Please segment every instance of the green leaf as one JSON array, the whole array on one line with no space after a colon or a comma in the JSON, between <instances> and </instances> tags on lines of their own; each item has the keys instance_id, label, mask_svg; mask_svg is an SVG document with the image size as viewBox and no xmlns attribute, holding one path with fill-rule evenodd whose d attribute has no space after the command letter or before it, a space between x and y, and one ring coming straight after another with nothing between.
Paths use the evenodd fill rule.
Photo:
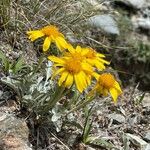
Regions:
<instances>
[{"instance_id":1,"label":"green leaf","mask_svg":"<svg viewBox=\"0 0 150 150\"><path fill-rule=\"evenodd\" d=\"M140 103L143 101L145 94L146 93L143 93L139 100L139 104Z\"/></svg>"},{"instance_id":2,"label":"green leaf","mask_svg":"<svg viewBox=\"0 0 150 150\"><path fill-rule=\"evenodd\" d=\"M4 68L5 71L9 71L10 64L9 61L5 55L1 50L0 52L0 58L4 67Z\"/></svg>"},{"instance_id":3,"label":"green leaf","mask_svg":"<svg viewBox=\"0 0 150 150\"><path fill-rule=\"evenodd\" d=\"M90 120L90 117L92 113L92 109L94 105L94 103L88 111L87 107L85 107L84 111L86 119L85 122L83 131L82 138L83 142L86 143L90 142L88 139L92 126L93 121Z\"/></svg>"},{"instance_id":4,"label":"green leaf","mask_svg":"<svg viewBox=\"0 0 150 150\"><path fill-rule=\"evenodd\" d=\"M21 90L20 92L21 82L18 80L16 80L8 76L6 77L2 77L0 81L4 84L5 84L11 88L16 92L19 97L21 96Z\"/></svg>"},{"instance_id":5,"label":"green leaf","mask_svg":"<svg viewBox=\"0 0 150 150\"><path fill-rule=\"evenodd\" d=\"M12 69L13 73L17 73L19 71L23 68L25 67L24 61L22 57L19 57L17 61L15 62L17 63L14 63L11 69Z\"/></svg>"},{"instance_id":6,"label":"green leaf","mask_svg":"<svg viewBox=\"0 0 150 150\"><path fill-rule=\"evenodd\" d=\"M65 122L64 123L69 125L77 127L79 129L83 130L83 128L78 122L74 121L65 120Z\"/></svg>"},{"instance_id":7,"label":"green leaf","mask_svg":"<svg viewBox=\"0 0 150 150\"><path fill-rule=\"evenodd\" d=\"M104 147L108 149L120 150L113 145L113 144L102 138L93 137L89 137L89 140L92 142L88 143L92 145L93 143L96 147L96 145L99 146Z\"/></svg>"}]
</instances>

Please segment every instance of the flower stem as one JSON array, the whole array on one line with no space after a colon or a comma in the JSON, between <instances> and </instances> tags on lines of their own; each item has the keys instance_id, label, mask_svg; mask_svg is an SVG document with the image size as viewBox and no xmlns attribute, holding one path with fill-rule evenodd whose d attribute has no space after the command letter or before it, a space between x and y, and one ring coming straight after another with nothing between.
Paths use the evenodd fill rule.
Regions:
<instances>
[{"instance_id":1,"label":"flower stem","mask_svg":"<svg viewBox=\"0 0 150 150\"><path fill-rule=\"evenodd\" d=\"M61 87L63 86L59 87L58 87L54 95L49 101L47 107L45 109L46 112L53 108L56 104L62 97L64 95L63 91L64 93L65 87Z\"/></svg>"},{"instance_id":2,"label":"flower stem","mask_svg":"<svg viewBox=\"0 0 150 150\"><path fill-rule=\"evenodd\" d=\"M96 96L92 97L89 97L91 98L87 99L80 104L69 111L66 115L70 114L72 112L84 107L85 106L91 102Z\"/></svg>"}]
</instances>

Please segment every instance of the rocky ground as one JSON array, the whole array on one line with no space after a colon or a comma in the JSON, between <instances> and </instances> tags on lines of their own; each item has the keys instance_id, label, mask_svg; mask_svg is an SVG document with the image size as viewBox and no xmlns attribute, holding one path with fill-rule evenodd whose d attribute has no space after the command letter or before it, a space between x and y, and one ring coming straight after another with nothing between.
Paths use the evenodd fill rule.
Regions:
<instances>
[{"instance_id":1,"label":"rocky ground","mask_svg":"<svg viewBox=\"0 0 150 150\"><path fill-rule=\"evenodd\" d=\"M96 100L91 118L93 120L93 124L91 134L97 137L106 140L111 144L100 144L98 148L96 143L92 145L86 145L77 141L78 137L82 132L78 129L73 127L68 129L67 126L59 132L53 132L47 127L43 128L48 132L48 137L49 141L45 141L50 145L43 149L57 150L90 150L113 149L113 145L119 150L150 150L150 69L150 20L150 0L119 0L109 1L87 0L85 6L81 5L80 0L73 5L68 5L67 10L81 10L88 6L94 11L86 13L90 16L86 20L85 26L89 28L80 28L74 21L68 28L72 27L74 31L64 29L68 39L73 43L80 42L78 43L91 45L98 50L103 50L112 61L112 67L119 72L117 74L121 81L122 81L123 93L116 106L112 103L110 97L105 99L100 98ZM20 106L15 92L7 86L0 82L0 150L24 150L37 149L42 150L42 147L35 147L34 145L40 143L37 133L34 138L32 132L37 128L28 123L28 116L26 116L24 112L20 112ZM25 5L19 6L22 4L13 2L12 13L12 18L15 16L14 9L18 8L20 12L22 21L23 22L28 19L26 27L23 27L23 32L19 27L16 31L9 28L3 29L0 21L0 50L3 51L10 60L16 60L19 56L23 56L27 64L31 64L36 63L39 57L40 47L37 47L27 40L25 32L29 27L39 27L43 24L37 23L40 19L35 16L40 14L41 10L32 16L32 12L30 7L23 8L26 6L30 6L31 1L24 1ZM74 114L73 114L81 126L85 125L83 115L80 111ZM43 13L45 13L47 8L52 5L45 1L37 8L43 9ZM7 76L0 66L0 78ZM47 17L46 20L54 22L55 17ZM30 10L30 16L27 16L25 9ZM81 35L73 34L76 30L81 32ZM57 13L52 14L57 16ZM33 21L35 19L39 19L39 20ZM39 134L43 133L37 132Z\"/></svg>"}]
</instances>

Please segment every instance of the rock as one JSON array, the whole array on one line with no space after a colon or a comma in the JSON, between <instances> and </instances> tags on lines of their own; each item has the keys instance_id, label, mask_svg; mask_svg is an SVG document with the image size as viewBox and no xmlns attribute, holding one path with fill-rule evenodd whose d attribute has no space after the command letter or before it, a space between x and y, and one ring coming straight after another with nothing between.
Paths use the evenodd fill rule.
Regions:
<instances>
[{"instance_id":1,"label":"rock","mask_svg":"<svg viewBox=\"0 0 150 150\"><path fill-rule=\"evenodd\" d=\"M131 126L135 126L133 125L137 124L138 120L138 116L136 115L134 115L128 118L128 122Z\"/></svg>"},{"instance_id":2,"label":"rock","mask_svg":"<svg viewBox=\"0 0 150 150\"><path fill-rule=\"evenodd\" d=\"M89 6L89 3L93 8L95 10L104 10L104 11L109 9L104 5L96 0L87 0Z\"/></svg>"},{"instance_id":3,"label":"rock","mask_svg":"<svg viewBox=\"0 0 150 150\"><path fill-rule=\"evenodd\" d=\"M139 137L129 133L126 134L126 135L129 140L134 144L140 148L140 150L146 150L148 143L144 141L144 140Z\"/></svg>"},{"instance_id":4,"label":"rock","mask_svg":"<svg viewBox=\"0 0 150 150\"><path fill-rule=\"evenodd\" d=\"M145 150L150 150L150 144L148 144Z\"/></svg>"},{"instance_id":5,"label":"rock","mask_svg":"<svg viewBox=\"0 0 150 150\"><path fill-rule=\"evenodd\" d=\"M91 147L87 145L86 148L86 150L96 150L96 149Z\"/></svg>"},{"instance_id":6,"label":"rock","mask_svg":"<svg viewBox=\"0 0 150 150\"><path fill-rule=\"evenodd\" d=\"M14 117L16 116L12 113L14 112L7 112L2 110L7 110L5 109L1 109L2 107L0 109L0 142L0 149L15 150L31 150L31 149L28 145L28 135L29 133L28 128L26 124L25 120Z\"/></svg>"},{"instance_id":7,"label":"rock","mask_svg":"<svg viewBox=\"0 0 150 150\"><path fill-rule=\"evenodd\" d=\"M150 142L150 130L148 131L147 132L145 136L144 135L144 140L148 142Z\"/></svg>"},{"instance_id":8,"label":"rock","mask_svg":"<svg viewBox=\"0 0 150 150\"><path fill-rule=\"evenodd\" d=\"M3 91L0 90L0 97L2 97Z\"/></svg>"},{"instance_id":9,"label":"rock","mask_svg":"<svg viewBox=\"0 0 150 150\"><path fill-rule=\"evenodd\" d=\"M87 2L94 6L99 5L99 2L96 0L87 0Z\"/></svg>"},{"instance_id":10,"label":"rock","mask_svg":"<svg viewBox=\"0 0 150 150\"><path fill-rule=\"evenodd\" d=\"M142 101L143 108L144 107L150 107L150 93L145 93L144 97Z\"/></svg>"},{"instance_id":11,"label":"rock","mask_svg":"<svg viewBox=\"0 0 150 150\"><path fill-rule=\"evenodd\" d=\"M109 114L108 117L108 118L113 119L113 122L117 124L120 124L125 122L125 117L123 115L114 113L113 114Z\"/></svg>"},{"instance_id":12,"label":"rock","mask_svg":"<svg viewBox=\"0 0 150 150\"><path fill-rule=\"evenodd\" d=\"M116 0L116 2L120 2L128 6L132 7L136 9L139 9L145 6L145 2L146 4L145 0Z\"/></svg>"},{"instance_id":13,"label":"rock","mask_svg":"<svg viewBox=\"0 0 150 150\"><path fill-rule=\"evenodd\" d=\"M147 29L145 30L150 30L150 18L138 18L136 23L138 27L138 28Z\"/></svg>"},{"instance_id":14,"label":"rock","mask_svg":"<svg viewBox=\"0 0 150 150\"><path fill-rule=\"evenodd\" d=\"M97 15L89 18L88 22L91 26L99 28L105 31L106 33L114 35L118 35L120 34L119 29L117 23L113 18L111 15L107 14L103 15Z\"/></svg>"},{"instance_id":15,"label":"rock","mask_svg":"<svg viewBox=\"0 0 150 150\"><path fill-rule=\"evenodd\" d=\"M66 36L69 41L69 42L74 43L79 43L79 41L73 34L73 33L68 32L66 35Z\"/></svg>"}]
</instances>

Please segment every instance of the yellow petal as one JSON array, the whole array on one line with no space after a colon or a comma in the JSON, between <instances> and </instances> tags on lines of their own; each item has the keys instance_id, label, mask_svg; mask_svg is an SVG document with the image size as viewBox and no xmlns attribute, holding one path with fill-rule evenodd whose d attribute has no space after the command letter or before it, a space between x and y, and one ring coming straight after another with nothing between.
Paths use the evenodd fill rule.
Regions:
<instances>
[{"instance_id":1,"label":"yellow petal","mask_svg":"<svg viewBox=\"0 0 150 150\"><path fill-rule=\"evenodd\" d=\"M79 77L84 88L86 88L88 86L87 82L86 78L87 80L87 76L82 70L79 74Z\"/></svg>"},{"instance_id":2,"label":"yellow petal","mask_svg":"<svg viewBox=\"0 0 150 150\"><path fill-rule=\"evenodd\" d=\"M50 37L46 37L43 44L43 50L44 52L48 50L51 44L51 38Z\"/></svg>"},{"instance_id":3,"label":"yellow petal","mask_svg":"<svg viewBox=\"0 0 150 150\"><path fill-rule=\"evenodd\" d=\"M54 64L55 67L61 67L65 65L63 64L61 64L57 63L59 64Z\"/></svg>"},{"instance_id":4,"label":"yellow petal","mask_svg":"<svg viewBox=\"0 0 150 150\"><path fill-rule=\"evenodd\" d=\"M53 73L53 77L61 73L66 69L63 68L61 68L59 69Z\"/></svg>"},{"instance_id":5,"label":"yellow petal","mask_svg":"<svg viewBox=\"0 0 150 150\"><path fill-rule=\"evenodd\" d=\"M62 61L64 60L55 56L48 56L48 59L56 63L63 64L66 62Z\"/></svg>"},{"instance_id":6,"label":"yellow petal","mask_svg":"<svg viewBox=\"0 0 150 150\"><path fill-rule=\"evenodd\" d=\"M59 33L59 36L63 38L66 37L61 33Z\"/></svg>"},{"instance_id":7,"label":"yellow petal","mask_svg":"<svg viewBox=\"0 0 150 150\"><path fill-rule=\"evenodd\" d=\"M83 70L88 72L91 73L93 72L93 68L90 64L83 62L82 65Z\"/></svg>"},{"instance_id":8,"label":"yellow petal","mask_svg":"<svg viewBox=\"0 0 150 150\"><path fill-rule=\"evenodd\" d=\"M95 61L95 67L100 70L104 70L105 68L104 64L98 61Z\"/></svg>"},{"instance_id":9,"label":"yellow petal","mask_svg":"<svg viewBox=\"0 0 150 150\"><path fill-rule=\"evenodd\" d=\"M68 51L72 54L76 51L75 50L71 44L68 44L67 47Z\"/></svg>"},{"instance_id":10,"label":"yellow petal","mask_svg":"<svg viewBox=\"0 0 150 150\"><path fill-rule=\"evenodd\" d=\"M57 40L55 40L56 47L60 50L64 50L63 49Z\"/></svg>"},{"instance_id":11,"label":"yellow petal","mask_svg":"<svg viewBox=\"0 0 150 150\"><path fill-rule=\"evenodd\" d=\"M89 49L87 48L82 48L82 53L81 51L82 55L87 55L87 54L89 51Z\"/></svg>"},{"instance_id":12,"label":"yellow petal","mask_svg":"<svg viewBox=\"0 0 150 150\"><path fill-rule=\"evenodd\" d=\"M121 88L118 82L116 81L115 80L114 88L116 88L121 95L122 92Z\"/></svg>"},{"instance_id":13,"label":"yellow petal","mask_svg":"<svg viewBox=\"0 0 150 150\"><path fill-rule=\"evenodd\" d=\"M93 71L92 75L95 79L96 77L96 80L98 80L100 75L98 73L94 72Z\"/></svg>"},{"instance_id":14,"label":"yellow petal","mask_svg":"<svg viewBox=\"0 0 150 150\"><path fill-rule=\"evenodd\" d=\"M86 76L86 81L89 86L91 83L91 76L89 75Z\"/></svg>"},{"instance_id":15,"label":"yellow petal","mask_svg":"<svg viewBox=\"0 0 150 150\"><path fill-rule=\"evenodd\" d=\"M77 46L76 49L77 52L80 53L82 51L80 46Z\"/></svg>"},{"instance_id":16,"label":"yellow petal","mask_svg":"<svg viewBox=\"0 0 150 150\"><path fill-rule=\"evenodd\" d=\"M68 45L67 44L67 43L65 39L61 37L57 37L59 38L56 38L56 40L62 48L66 49Z\"/></svg>"},{"instance_id":17,"label":"yellow petal","mask_svg":"<svg viewBox=\"0 0 150 150\"><path fill-rule=\"evenodd\" d=\"M73 76L70 74L69 73L65 82L65 87L70 87L73 83Z\"/></svg>"},{"instance_id":18,"label":"yellow petal","mask_svg":"<svg viewBox=\"0 0 150 150\"><path fill-rule=\"evenodd\" d=\"M105 58L105 55L100 53L95 54L99 57Z\"/></svg>"},{"instance_id":19,"label":"yellow petal","mask_svg":"<svg viewBox=\"0 0 150 150\"><path fill-rule=\"evenodd\" d=\"M117 101L117 99L119 95L118 91L114 88L112 88L109 90L115 104Z\"/></svg>"},{"instance_id":20,"label":"yellow petal","mask_svg":"<svg viewBox=\"0 0 150 150\"><path fill-rule=\"evenodd\" d=\"M83 74L81 73L77 73L79 74L75 74L74 76L77 89L82 93L82 92L87 86L87 84Z\"/></svg>"},{"instance_id":21,"label":"yellow petal","mask_svg":"<svg viewBox=\"0 0 150 150\"><path fill-rule=\"evenodd\" d=\"M102 63L108 64L109 65L111 63L103 59L99 58L97 59Z\"/></svg>"},{"instance_id":22,"label":"yellow petal","mask_svg":"<svg viewBox=\"0 0 150 150\"><path fill-rule=\"evenodd\" d=\"M29 37L30 40L33 41L34 41L39 38L45 35L39 30L35 30L33 31L28 31L27 33Z\"/></svg>"},{"instance_id":23,"label":"yellow petal","mask_svg":"<svg viewBox=\"0 0 150 150\"><path fill-rule=\"evenodd\" d=\"M82 93L83 89L83 87L80 81L80 80L77 75L74 75L74 78L76 86L78 90L78 91Z\"/></svg>"},{"instance_id":24,"label":"yellow petal","mask_svg":"<svg viewBox=\"0 0 150 150\"><path fill-rule=\"evenodd\" d=\"M59 80L58 85L61 86L62 84L66 79L68 75L68 72L64 71L66 72L63 72Z\"/></svg>"}]
</instances>

